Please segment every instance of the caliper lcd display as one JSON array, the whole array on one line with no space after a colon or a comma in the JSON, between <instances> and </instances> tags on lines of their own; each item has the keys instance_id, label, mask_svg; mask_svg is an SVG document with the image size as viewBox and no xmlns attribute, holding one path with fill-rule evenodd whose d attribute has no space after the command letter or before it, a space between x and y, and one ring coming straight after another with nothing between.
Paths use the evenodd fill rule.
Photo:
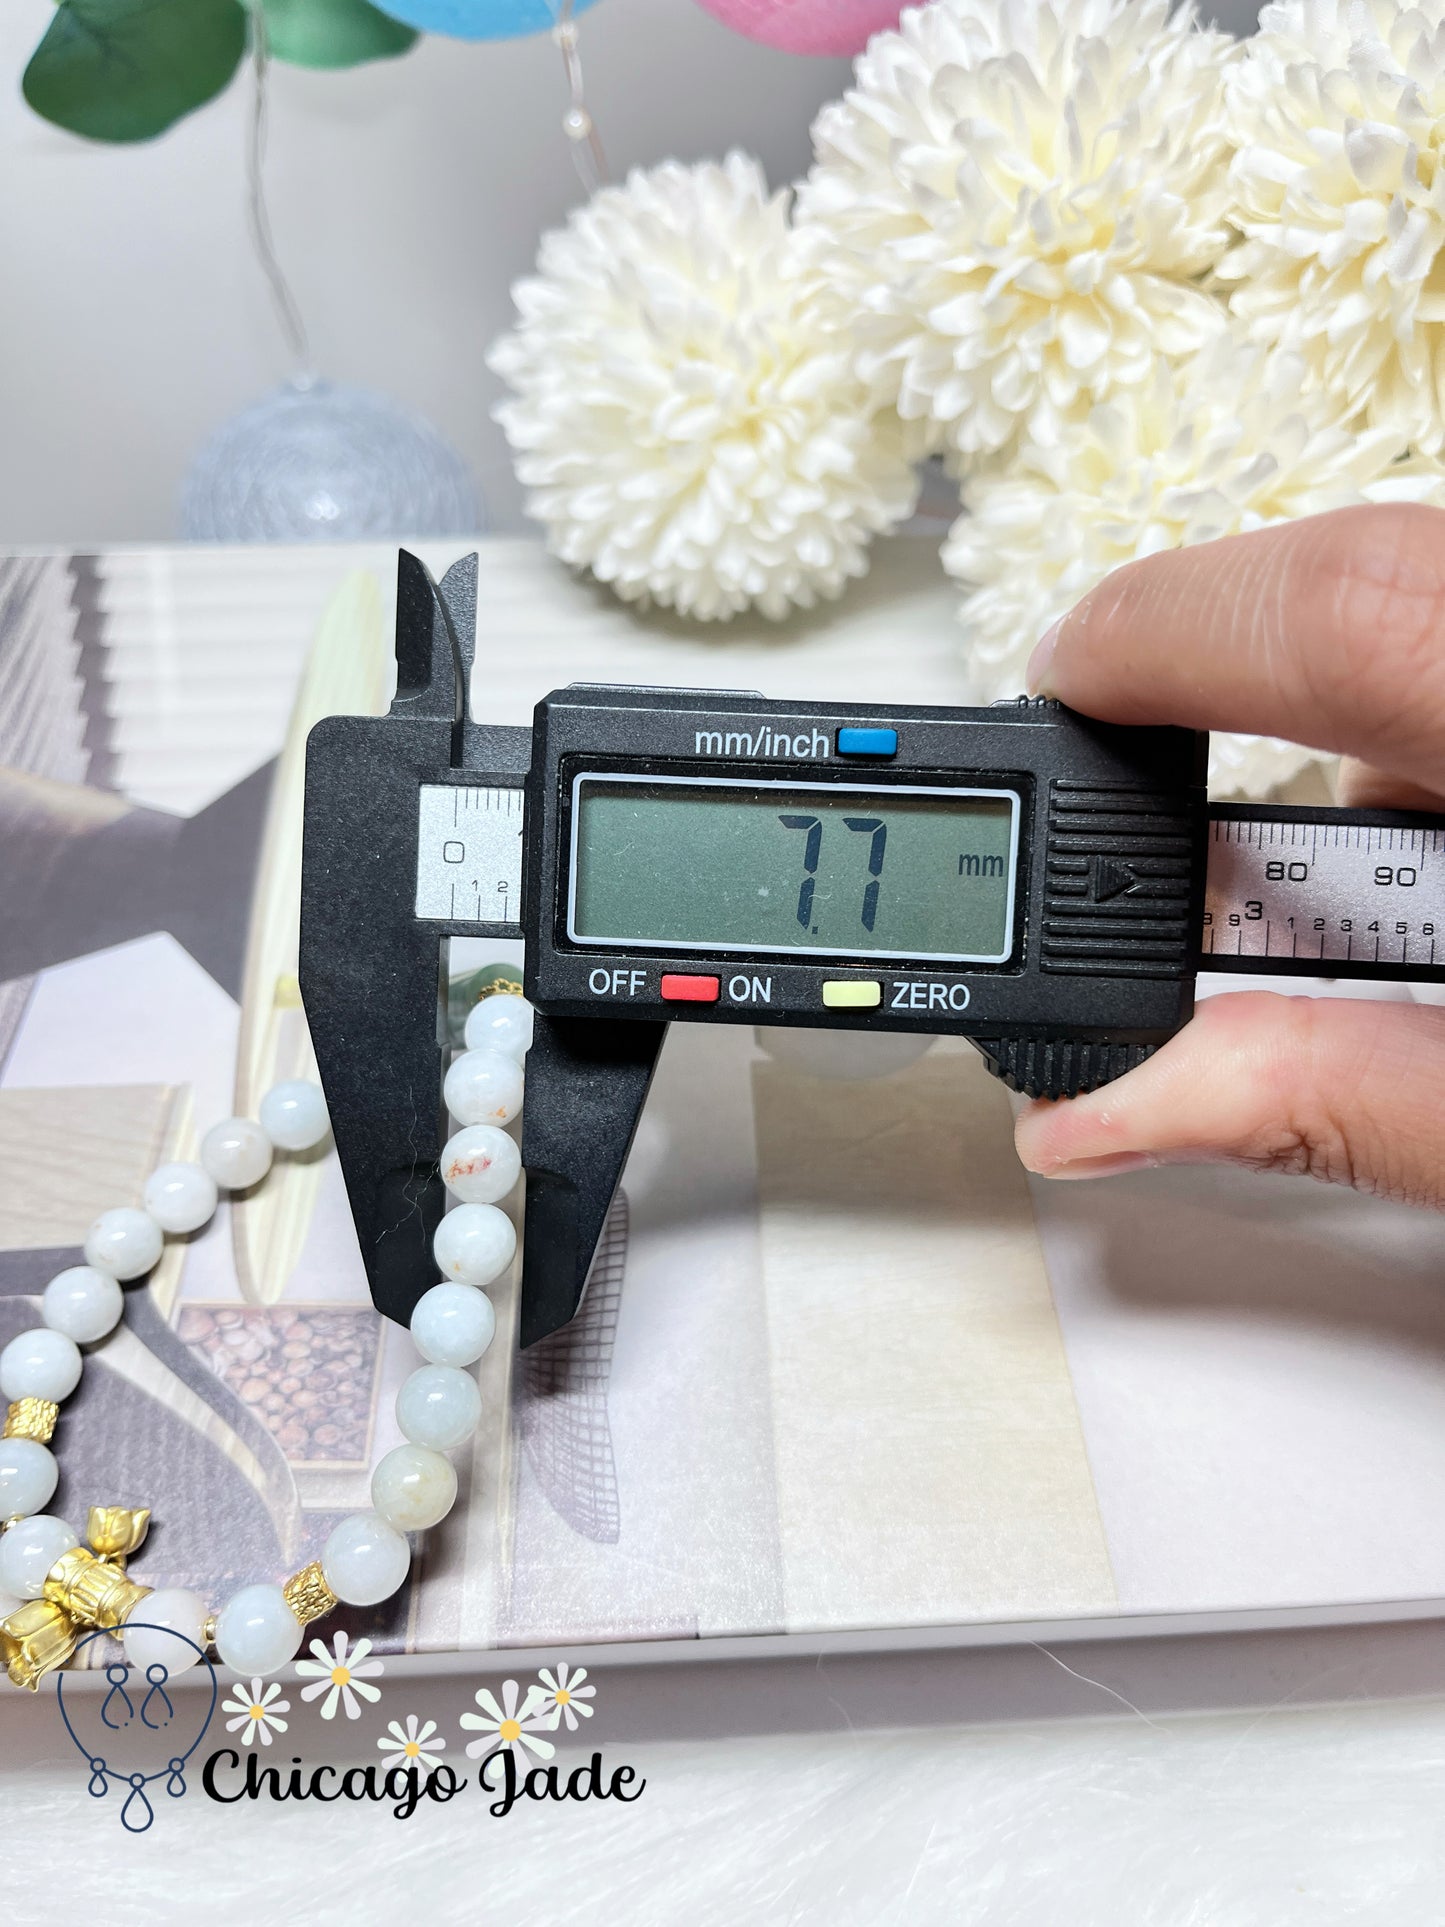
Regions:
<instances>
[{"instance_id":1,"label":"caliper lcd display","mask_svg":"<svg viewBox=\"0 0 1445 1927\"><path fill-rule=\"evenodd\" d=\"M689 950L889 956L955 962L1004 962L1012 949L1020 800L1014 790L776 783L582 773L573 779L567 935L576 943Z\"/></svg>"}]
</instances>

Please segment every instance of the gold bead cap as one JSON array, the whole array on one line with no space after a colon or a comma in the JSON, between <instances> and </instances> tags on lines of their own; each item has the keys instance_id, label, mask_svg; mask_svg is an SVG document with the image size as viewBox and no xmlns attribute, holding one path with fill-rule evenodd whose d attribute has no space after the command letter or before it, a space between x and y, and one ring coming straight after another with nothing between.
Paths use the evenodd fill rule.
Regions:
<instances>
[{"instance_id":1,"label":"gold bead cap","mask_svg":"<svg viewBox=\"0 0 1445 1927\"><path fill-rule=\"evenodd\" d=\"M52 1601L42 1598L26 1601L6 1619L0 1621L0 1658L13 1685L35 1692L44 1676L67 1661L73 1653L78 1639L77 1629L67 1613Z\"/></svg>"},{"instance_id":2,"label":"gold bead cap","mask_svg":"<svg viewBox=\"0 0 1445 1927\"><path fill-rule=\"evenodd\" d=\"M44 1597L62 1609L74 1621L83 1627L115 1629L152 1590L129 1579L120 1565L96 1558L87 1548L78 1546L65 1553L51 1568L44 1585Z\"/></svg>"}]
</instances>

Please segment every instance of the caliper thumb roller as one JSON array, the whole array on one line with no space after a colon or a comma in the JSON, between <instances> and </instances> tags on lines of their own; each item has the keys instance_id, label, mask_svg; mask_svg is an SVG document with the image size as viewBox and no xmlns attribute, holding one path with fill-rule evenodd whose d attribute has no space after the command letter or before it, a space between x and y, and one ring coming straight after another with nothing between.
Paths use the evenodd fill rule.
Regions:
<instances>
[{"instance_id":1,"label":"caliper thumb roller","mask_svg":"<svg viewBox=\"0 0 1445 1927\"><path fill-rule=\"evenodd\" d=\"M523 941L525 990L537 1013L520 1147L528 1178L519 1323L524 1348L562 1327L576 1313L669 1021L951 1033L967 1037L1012 1090L1055 1099L1098 1088L1139 1063L1190 1019L1197 971L1444 981L1445 825L1435 816L1208 803L1206 735L1178 729L1100 724L1043 699L975 709L778 701L747 692L578 685L546 696L529 728L482 725L467 710L477 614L477 556L458 561L438 584L404 551L397 580L397 696L385 717L328 717L311 732L307 762L300 967L302 992L368 1280L378 1309L403 1324L437 1276L431 1241L447 1204L438 1164L444 1133L447 939L462 936Z\"/></svg>"}]
</instances>

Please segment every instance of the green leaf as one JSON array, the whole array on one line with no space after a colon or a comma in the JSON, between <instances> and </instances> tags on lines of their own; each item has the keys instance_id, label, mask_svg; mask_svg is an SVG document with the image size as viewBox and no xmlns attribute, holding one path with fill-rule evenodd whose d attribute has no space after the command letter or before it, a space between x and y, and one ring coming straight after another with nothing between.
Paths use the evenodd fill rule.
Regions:
<instances>
[{"instance_id":1,"label":"green leaf","mask_svg":"<svg viewBox=\"0 0 1445 1927\"><path fill-rule=\"evenodd\" d=\"M269 48L278 59L309 68L340 68L404 53L418 38L417 31L393 19L364 0L263 0Z\"/></svg>"},{"instance_id":2,"label":"green leaf","mask_svg":"<svg viewBox=\"0 0 1445 1927\"><path fill-rule=\"evenodd\" d=\"M39 115L71 131L97 141L126 142L153 138L222 91L232 77L246 47L247 15L239 0L60 0L55 16L25 70L23 96Z\"/></svg>"}]
</instances>

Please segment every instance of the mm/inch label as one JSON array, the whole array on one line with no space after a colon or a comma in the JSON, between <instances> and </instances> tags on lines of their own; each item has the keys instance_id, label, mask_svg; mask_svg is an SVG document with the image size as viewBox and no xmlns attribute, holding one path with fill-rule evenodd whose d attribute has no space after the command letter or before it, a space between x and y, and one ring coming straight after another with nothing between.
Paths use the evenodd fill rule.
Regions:
<instances>
[{"instance_id":1,"label":"mm/inch label","mask_svg":"<svg viewBox=\"0 0 1445 1927\"><path fill-rule=\"evenodd\" d=\"M1296 970L1314 965L1322 975L1430 973L1445 967L1445 828L1395 827L1346 822L1225 819L1211 823L1202 963L1237 968L1239 959Z\"/></svg>"},{"instance_id":2,"label":"mm/inch label","mask_svg":"<svg viewBox=\"0 0 1445 1927\"><path fill-rule=\"evenodd\" d=\"M524 799L520 789L497 786L423 785L419 792L419 806L415 913L418 919L489 924L515 924L520 920Z\"/></svg>"}]
</instances>

